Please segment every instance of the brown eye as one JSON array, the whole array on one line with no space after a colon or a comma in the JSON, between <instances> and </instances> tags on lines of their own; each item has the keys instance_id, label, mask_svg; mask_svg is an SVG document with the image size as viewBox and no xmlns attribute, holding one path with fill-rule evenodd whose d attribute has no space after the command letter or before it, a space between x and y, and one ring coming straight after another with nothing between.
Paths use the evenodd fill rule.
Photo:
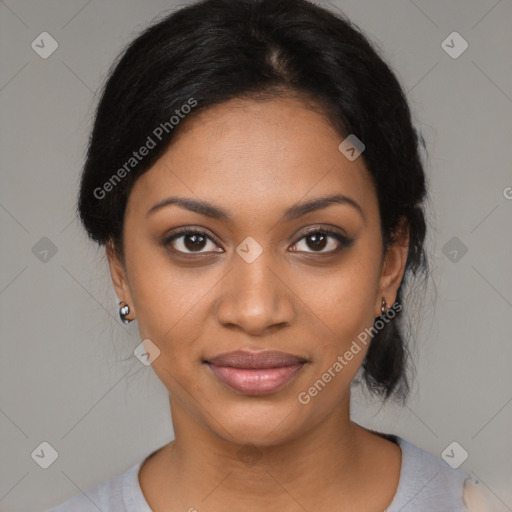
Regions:
<instances>
[{"instance_id":1,"label":"brown eye","mask_svg":"<svg viewBox=\"0 0 512 512\"><path fill-rule=\"evenodd\" d=\"M200 254L208 252L220 252L219 250L215 249L216 245L211 238L204 233L204 232L192 230L184 230L167 238L164 242L164 246L171 246L174 251L186 254L193 254L195 253ZM202 249L208 248L206 251ZM209 247L209 243L212 245Z\"/></svg>"},{"instance_id":2,"label":"brown eye","mask_svg":"<svg viewBox=\"0 0 512 512\"><path fill-rule=\"evenodd\" d=\"M318 230L308 232L293 246L295 251L301 252L318 253L327 253L336 252L344 247L348 247L353 241L336 232L325 229L316 229Z\"/></svg>"},{"instance_id":3,"label":"brown eye","mask_svg":"<svg viewBox=\"0 0 512 512\"><path fill-rule=\"evenodd\" d=\"M307 245L311 248L316 251L320 251L324 249L328 244L328 236L322 233L314 233L305 237Z\"/></svg>"}]
</instances>

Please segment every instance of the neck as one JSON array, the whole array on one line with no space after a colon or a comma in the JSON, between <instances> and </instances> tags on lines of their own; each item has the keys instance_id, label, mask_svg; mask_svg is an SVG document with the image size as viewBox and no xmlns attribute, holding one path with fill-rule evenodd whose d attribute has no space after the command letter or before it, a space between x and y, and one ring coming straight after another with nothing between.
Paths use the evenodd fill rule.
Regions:
<instances>
[{"instance_id":1,"label":"neck","mask_svg":"<svg viewBox=\"0 0 512 512\"><path fill-rule=\"evenodd\" d=\"M326 418L315 427L297 437L281 442L251 444L235 443L228 436L222 437L203 424L196 423L181 407L179 403L171 401L175 441L169 445L166 457L166 482L172 482L173 489L188 490L189 498L182 503L189 509L191 501L199 510L202 506L212 511L225 509L228 503L237 504L237 508L250 511L274 509L293 510L300 504L307 510L322 509L321 502L329 503L329 489L335 490L337 496L354 494L354 489L360 489L364 471L362 460L362 428L350 421L350 394L347 398Z\"/></svg>"}]
</instances>

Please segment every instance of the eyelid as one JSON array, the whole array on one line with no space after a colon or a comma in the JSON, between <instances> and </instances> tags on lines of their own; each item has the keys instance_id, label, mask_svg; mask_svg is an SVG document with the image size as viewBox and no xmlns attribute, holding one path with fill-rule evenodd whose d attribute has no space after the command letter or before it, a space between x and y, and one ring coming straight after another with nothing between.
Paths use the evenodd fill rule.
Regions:
<instances>
[{"instance_id":1,"label":"eyelid","mask_svg":"<svg viewBox=\"0 0 512 512\"><path fill-rule=\"evenodd\" d=\"M329 225L325 225L319 224L321 225L316 225L310 228L307 228L306 231L302 232L301 237L297 240L299 240L311 233L320 232L328 234L335 235L345 238L348 240L349 238L341 228L335 228Z\"/></svg>"}]
</instances>

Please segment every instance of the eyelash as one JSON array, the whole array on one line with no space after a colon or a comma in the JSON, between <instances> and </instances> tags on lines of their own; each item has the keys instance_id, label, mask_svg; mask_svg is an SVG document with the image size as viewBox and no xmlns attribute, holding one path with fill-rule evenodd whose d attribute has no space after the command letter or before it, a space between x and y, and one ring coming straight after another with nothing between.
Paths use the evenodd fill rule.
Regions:
<instances>
[{"instance_id":1,"label":"eyelash","mask_svg":"<svg viewBox=\"0 0 512 512\"><path fill-rule=\"evenodd\" d=\"M322 234L327 235L335 239L339 245L336 249L328 251L295 251L298 252L303 252L307 254L334 254L338 252L342 249L347 248L353 243L353 239L350 239L344 236L339 233L328 228L314 228L303 234L293 245L294 246L303 239L313 234ZM178 238L188 235L198 235L203 236L212 242L217 243L212 237L208 236L206 232L190 228L183 228L163 240L163 245L167 247L171 246L170 250L180 255L196 255L205 254L211 251L201 252L184 252L172 248L171 243Z\"/></svg>"}]
</instances>

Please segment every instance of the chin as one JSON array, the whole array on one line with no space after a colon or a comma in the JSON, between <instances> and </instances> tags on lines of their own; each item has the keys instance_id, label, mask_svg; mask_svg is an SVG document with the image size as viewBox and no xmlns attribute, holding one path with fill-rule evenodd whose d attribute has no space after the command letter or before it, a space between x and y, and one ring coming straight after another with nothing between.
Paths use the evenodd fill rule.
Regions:
<instances>
[{"instance_id":1,"label":"chin","mask_svg":"<svg viewBox=\"0 0 512 512\"><path fill-rule=\"evenodd\" d=\"M251 444L257 446L276 446L287 442L300 435L300 430L308 430L302 423L307 421L307 417L300 418L301 408L290 398L291 403L285 404L281 402L251 403L240 406L226 407L217 409L218 424L209 422L216 433L228 442L240 445ZM219 429L219 423L223 428Z\"/></svg>"}]
</instances>

